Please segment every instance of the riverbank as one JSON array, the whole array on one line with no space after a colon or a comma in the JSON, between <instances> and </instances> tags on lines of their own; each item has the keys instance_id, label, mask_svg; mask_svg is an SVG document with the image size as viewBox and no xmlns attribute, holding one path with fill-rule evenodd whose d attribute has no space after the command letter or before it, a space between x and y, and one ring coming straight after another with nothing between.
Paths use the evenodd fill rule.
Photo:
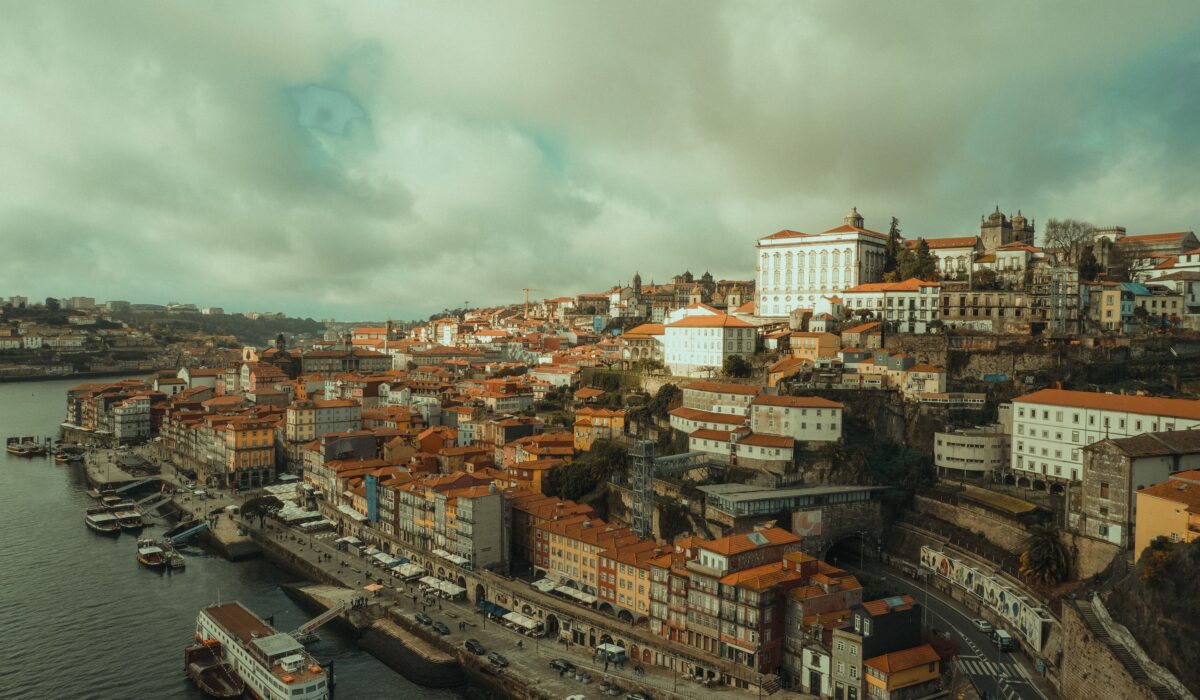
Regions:
<instances>
[{"instance_id":1,"label":"riverbank","mask_svg":"<svg viewBox=\"0 0 1200 700\"><path fill-rule=\"evenodd\" d=\"M73 380L99 378L126 377L135 376L139 377L154 374L160 371L165 371L171 368L161 368L157 369L117 369L101 371L77 372L62 374L21 375L0 375L0 384L30 382L41 382L63 380Z\"/></svg>"}]
</instances>

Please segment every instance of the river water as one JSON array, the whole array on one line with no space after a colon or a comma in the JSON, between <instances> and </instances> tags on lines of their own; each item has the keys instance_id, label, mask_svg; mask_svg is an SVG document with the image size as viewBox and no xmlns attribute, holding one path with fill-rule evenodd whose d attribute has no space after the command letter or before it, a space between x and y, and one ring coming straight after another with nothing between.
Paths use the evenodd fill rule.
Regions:
<instances>
[{"instance_id":1,"label":"river water","mask_svg":"<svg viewBox=\"0 0 1200 700\"><path fill-rule=\"evenodd\" d=\"M279 584L295 579L263 559L233 563L191 547L186 550L187 566L183 573L154 573L139 566L134 555L135 535L108 537L91 532L83 523L83 511L92 504L82 466L58 465L47 459L22 459L0 451L0 698L47 699L204 698L183 674L182 650L192 639L198 609L215 601L239 600L263 617L274 615L277 628L294 629L310 617L279 590ZM357 647L352 640L326 626L309 649L323 664L335 660L336 698L409 698L459 700L460 692L427 689L412 683ZM15 435L54 436L65 412L65 390L82 382L76 379L25 383L0 383L0 437ZM156 534L166 527L148 526L146 534Z\"/></svg>"}]
</instances>

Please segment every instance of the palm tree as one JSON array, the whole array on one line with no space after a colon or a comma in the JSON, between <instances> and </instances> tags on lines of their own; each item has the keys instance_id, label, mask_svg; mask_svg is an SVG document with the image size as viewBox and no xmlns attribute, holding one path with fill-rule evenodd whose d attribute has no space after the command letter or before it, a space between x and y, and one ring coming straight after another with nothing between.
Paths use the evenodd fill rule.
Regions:
<instances>
[{"instance_id":1,"label":"palm tree","mask_svg":"<svg viewBox=\"0 0 1200 700\"><path fill-rule=\"evenodd\" d=\"M1030 528L1030 536L1026 542L1024 551L1020 557L1020 573L1036 582L1051 586L1068 578L1070 568L1068 551L1060 538L1058 528L1052 525L1037 525Z\"/></svg>"}]
</instances>

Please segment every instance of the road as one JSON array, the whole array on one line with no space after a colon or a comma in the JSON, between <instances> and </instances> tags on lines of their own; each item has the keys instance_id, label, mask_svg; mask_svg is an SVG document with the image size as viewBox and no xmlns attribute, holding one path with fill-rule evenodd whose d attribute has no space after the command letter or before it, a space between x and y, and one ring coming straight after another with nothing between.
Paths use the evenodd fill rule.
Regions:
<instances>
[{"instance_id":1,"label":"road","mask_svg":"<svg viewBox=\"0 0 1200 700\"><path fill-rule=\"evenodd\" d=\"M909 578L895 570L879 564L868 563L862 570L871 575L881 576L926 607L928 627L947 632L959 645L959 655L956 660L958 672L970 676L978 692L1009 700L1050 700L1056 696L1046 683L1038 678L1022 656L1000 651L987 634L977 629L972 622L974 618L969 610L931 587L927 588L919 581ZM858 567L846 566L848 570L855 571Z\"/></svg>"}]
</instances>

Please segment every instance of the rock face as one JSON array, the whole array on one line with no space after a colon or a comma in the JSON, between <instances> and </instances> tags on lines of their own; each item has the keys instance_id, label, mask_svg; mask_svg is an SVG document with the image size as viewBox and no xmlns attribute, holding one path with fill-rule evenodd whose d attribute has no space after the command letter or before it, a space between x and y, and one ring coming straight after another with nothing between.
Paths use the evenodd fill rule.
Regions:
<instances>
[{"instance_id":1,"label":"rock face","mask_svg":"<svg viewBox=\"0 0 1200 700\"><path fill-rule=\"evenodd\" d=\"M1200 540L1189 544L1168 544L1148 548L1136 565L1106 596L1105 603L1114 620L1124 625L1151 658L1173 673L1194 693L1200 693L1200 616L1200 588L1195 584L1200 578Z\"/></svg>"}]
</instances>

